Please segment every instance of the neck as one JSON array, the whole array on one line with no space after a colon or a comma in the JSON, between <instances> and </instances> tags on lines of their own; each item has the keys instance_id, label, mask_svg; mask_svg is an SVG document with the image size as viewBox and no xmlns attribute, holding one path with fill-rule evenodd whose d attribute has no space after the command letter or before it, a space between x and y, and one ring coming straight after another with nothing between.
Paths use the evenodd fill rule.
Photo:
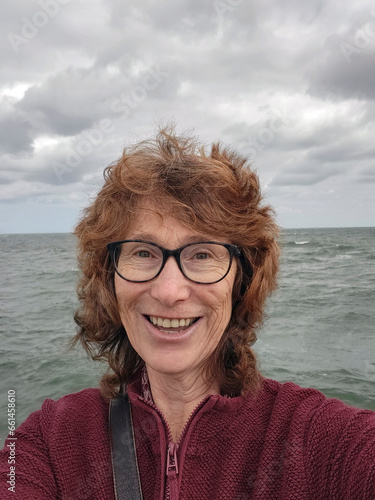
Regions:
<instances>
[{"instance_id":1,"label":"neck","mask_svg":"<svg viewBox=\"0 0 375 500\"><path fill-rule=\"evenodd\" d=\"M210 384L203 379L201 374L181 374L171 375L158 372L147 366L147 370L153 399L155 404L161 411L165 417L172 433L172 437L175 442L179 440L182 431L191 414L198 404L209 395L214 394L219 394L219 388L216 383Z\"/></svg>"}]
</instances>

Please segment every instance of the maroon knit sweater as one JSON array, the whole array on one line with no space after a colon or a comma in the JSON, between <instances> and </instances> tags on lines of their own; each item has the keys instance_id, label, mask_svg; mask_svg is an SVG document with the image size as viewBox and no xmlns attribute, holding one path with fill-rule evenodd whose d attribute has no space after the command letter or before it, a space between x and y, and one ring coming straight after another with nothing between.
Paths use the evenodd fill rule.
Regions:
<instances>
[{"instance_id":1,"label":"maroon knit sweater","mask_svg":"<svg viewBox=\"0 0 375 500\"><path fill-rule=\"evenodd\" d=\"M375 412L348 407L338 400L327 399L316 390L301 388L291 383L281 384L271 380L264 380L263 387L257 396L227 398L220 396L210 396L196 409L184 431L177 452L179 472L175 475L175 467L170 468L170 497L186 500L246 500L304 499L341 500L375 499ZM6 441L0 457L0 499L16 499L113 500L114 496L108 427L108 406L96 388L63 397L59 401L46 400L40 410L31 414L15 433L15 493L8 491L9 449ZM129 389L132 406L136 443L144 500L163 499L167 485L166 476L168 429L157 409L140 396L140 381Z\"/></svg>"}]
</instances>

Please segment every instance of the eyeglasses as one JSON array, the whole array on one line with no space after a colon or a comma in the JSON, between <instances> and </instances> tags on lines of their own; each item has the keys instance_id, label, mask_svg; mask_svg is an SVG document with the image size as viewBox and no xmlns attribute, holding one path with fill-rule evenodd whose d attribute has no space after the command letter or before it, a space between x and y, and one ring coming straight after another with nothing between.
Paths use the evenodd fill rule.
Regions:
<instances>
[{"instance_id":1,"label":"eyeglasses","mask_svg":"<svg viewBox=\"0 0 375 500\"><path fill-rule=\"evenodd\" d=\"M234 256L240 256L240 252L237 246L229 244L210 241L206 241L188 244L174 250L166 249L154 243L140 240L124 240L107 244L107 248L117 274L126 281L135 282L147 282L157 277L161 272L168 258L174 257L182 274L191 281L201 284L212 284L221 281L228 273L231 267Z\"/></svg>"}]
</instances>

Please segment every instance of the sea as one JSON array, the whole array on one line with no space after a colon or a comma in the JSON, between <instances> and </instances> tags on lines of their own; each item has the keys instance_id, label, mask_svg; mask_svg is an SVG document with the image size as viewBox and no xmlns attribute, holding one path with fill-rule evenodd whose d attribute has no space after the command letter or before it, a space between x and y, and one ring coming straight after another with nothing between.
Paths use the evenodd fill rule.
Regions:
<instances>
[{"instance_id":1,"label":"sea","mask_svg":"<svg viewBox=\"0 0 375 500\"><path fill-rule=\"evenodd\" d=\"M278 289L270 299L266 308L266 319L254 347L257 353L263 375L282 382L291 381L303 387L315 387L331 398L338 398L353 406L375 410L375 227L361 228L283 229L281 240L282 252ZM75 237L71 234L26 234L22 235L0 235L0 440L2 444L7 434L7 408L9 391L16 391L16 425L21 424L30 413L39 409L46 398L57 399L64 395L89 387L97 387L106 367L101 363L90 360L79 346L69 350L69 342L75 332L73 317L77 304L75 289L78 277Z\"/></svg>"}]
</instances>

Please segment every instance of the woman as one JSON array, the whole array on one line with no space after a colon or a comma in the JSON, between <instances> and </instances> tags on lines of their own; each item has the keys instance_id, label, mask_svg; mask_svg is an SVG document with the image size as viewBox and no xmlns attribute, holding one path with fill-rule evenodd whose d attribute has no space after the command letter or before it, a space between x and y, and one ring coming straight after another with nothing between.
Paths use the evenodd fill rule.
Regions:
<instances>
[{"instance_id":1,"label":"woman","mask_svg":"<svg viewBox=\"0 0 375 500\"><path fill-rule=\"evenodd\" d=\"M113 471L127 466L127 461L113 449L116 439L112 438L113 467L111 460L111 434L124 424L108 424L109 401L119 401L126 392L130 401L137 460L143 497L147 499L360 499L375 499L375 413L346 406L339 401L327 399L318 391L264 379L259 372L251 346L256 340L256 329L261 324L265 299L275 289L278 264L278 230L271 208L262 205L258 179L245 160L232 151L214 144L208 154L191 138L174 136L173 130L164 129L154 141L143 142L125 151L120 161L106 169L104 186L76 228L82 277L78 289L80 307L75 316L78 332L74 342L80 341L93 358L108 362L109 372L103 377L100 390L88 389L56 401L46 400L41 410L32 414L17 430L16 498L115 499ZM10 452L2 450L6 461ZM6 462L1 466L5 478Z\"/></svg>"}]
</instances>

